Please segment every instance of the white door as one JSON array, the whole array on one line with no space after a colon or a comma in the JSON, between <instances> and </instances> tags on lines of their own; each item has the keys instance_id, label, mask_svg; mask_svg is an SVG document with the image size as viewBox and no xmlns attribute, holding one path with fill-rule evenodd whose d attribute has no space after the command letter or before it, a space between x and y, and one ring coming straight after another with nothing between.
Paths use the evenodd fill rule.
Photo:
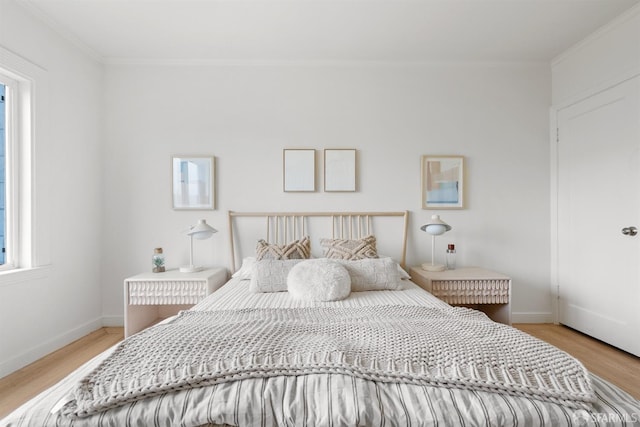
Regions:
<instances>
[{"instance_id":1,"label":"white door","mask_svg":"<svg viewBox=\"0 0 640 427\"><path fill-rule=\"evenodd\" d=\"M640 76L558 111L558 245L559 321L564 324L636 355L640 355L640 234L634 236L633 227L640 229Z\"/></svg>"}]
</instances>

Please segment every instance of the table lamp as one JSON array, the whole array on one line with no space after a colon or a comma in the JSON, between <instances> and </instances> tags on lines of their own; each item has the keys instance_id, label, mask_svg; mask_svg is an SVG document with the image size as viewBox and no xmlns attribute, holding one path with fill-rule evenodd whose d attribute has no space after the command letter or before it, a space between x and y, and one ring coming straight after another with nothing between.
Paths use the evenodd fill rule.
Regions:
<instances>
[{"instance_id":1,"label":"table lamp","mask_svg":"<svg viewBox=\"0 0 640 427\"><path fill-rule=\"evenodd\" d=\"M199 220L197 225L190 227L186 233L190 238L190 264L187 266L182 266L179 270L180 272L189 273L201 271L204 267L194 266L193 257L193 239L203 240L211 237L217 230L207 224L205 219Z\"/></svg>"},{"instance_id":2,"label":"table lamp","mask_svg":"<svg viewBox=\"0 0 640 427\"><path fill-rule=\"evenodd\" d=\"M435 264L434 260L435 254L435 237L444 233L452 229L452 227L440 219L440 215L432 215L431 220L425 225L421 226L421 230L426 232L432 235L432 244L431 263L423 263L421 266L423 270L430 271L441 271L445 270L445 266L441 264Z\"/></svg>"}]
</instances>

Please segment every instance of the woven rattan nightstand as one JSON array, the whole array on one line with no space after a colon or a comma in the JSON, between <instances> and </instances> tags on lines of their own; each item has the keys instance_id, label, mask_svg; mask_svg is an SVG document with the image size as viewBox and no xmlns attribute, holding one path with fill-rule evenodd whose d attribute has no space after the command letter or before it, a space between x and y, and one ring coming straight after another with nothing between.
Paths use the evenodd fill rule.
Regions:
<instances>
[{"instance_id":1,"label":"woven rattan nightstand","mask_svg":"<svg viewBox=\"0 0 640 427\"><path fill-rule=\"evenodd\" d=\"M469 267L437 272L426 271L418 267L412 267L410 273L412 281L442 300L450 304L474 308L484 312L495 321L511 325L511 279L505 275L477 267Z\"/></svg>"}]
</instances>

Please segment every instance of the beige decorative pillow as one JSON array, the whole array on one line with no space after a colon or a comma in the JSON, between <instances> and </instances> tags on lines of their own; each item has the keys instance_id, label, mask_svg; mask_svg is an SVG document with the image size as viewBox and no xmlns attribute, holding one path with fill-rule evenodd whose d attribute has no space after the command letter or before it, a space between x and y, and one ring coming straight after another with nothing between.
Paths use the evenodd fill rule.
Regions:
<instances>
[{"instance_id":1,"label":"beige decorative pillow","mask_svg":"<svg viewBox=\"0 0 640 427\"><path fill-rule=\"evenodd\" d=\"M272 259L276 260L299 259L309 259L311 251L310 246L310 240L308 236L306 236L301 239L293 241L285 245L281 245L271 244L262 239L258 241L256 249L256 259L259 260Z\"/></svg>"},{"instance_id":2,"label":"beige decorative pillow","mask_svg":"<svg viewBox=\"0 0 640 427\"><path fill-rule=\"evenodd\" d=\"M354 260L373 258L378 258L376 247L376 240L375 236L371 235L363 238L354 240L346 239L321 239L320 243L324 250L324 256L331 259Z\"/></svg>"}]
</instances>

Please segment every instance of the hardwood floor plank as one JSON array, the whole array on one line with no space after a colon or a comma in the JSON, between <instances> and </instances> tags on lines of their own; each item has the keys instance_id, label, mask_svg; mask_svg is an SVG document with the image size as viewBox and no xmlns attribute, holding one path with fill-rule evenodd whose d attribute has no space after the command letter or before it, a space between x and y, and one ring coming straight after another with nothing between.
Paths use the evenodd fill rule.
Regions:
<instances>
[{"instance_id":1,"label":"hardwood floor plank","mask_svg":"<svg viewBox=\"0 0 640 427\"><path fill-rule=\"evenodd\" d=\"M85 336L15 372L5 377L0 379L0 419L2 418L25 402L59 381L74 370L98 354L125 338L123 328L102 328Z\"/></svg>"},{"instance_id":2,"label":"hardwood floor plank","mask_svg":"<svg viewBox=\"0 0 640 427\"><path fill-rule=\"evenodd\" d=\"M514 327L551 344L570 354L582 362L589 371L613 383L636 398L640 400L640 358L625 352L607 344L565 326L549 324L515 324Z\"/></svg>"}]
</instances>

